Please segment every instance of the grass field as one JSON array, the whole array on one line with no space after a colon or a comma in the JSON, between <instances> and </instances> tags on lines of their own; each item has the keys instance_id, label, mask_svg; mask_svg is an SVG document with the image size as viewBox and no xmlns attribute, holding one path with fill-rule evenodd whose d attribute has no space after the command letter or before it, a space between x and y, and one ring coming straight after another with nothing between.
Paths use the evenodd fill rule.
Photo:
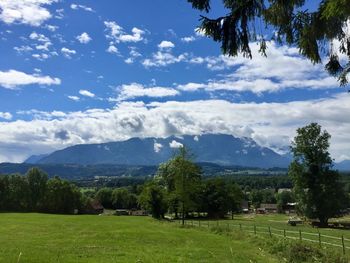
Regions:
<instances>
[{"instance_id":1,"label":"grass field","mask_svg":"<svg viewBox=\"0 0 350 263\"><path fill-rule=\"evenodd\" d=\"M0 262L31 262L35 263L46 262L233 262L237 263L244 262L282 262L262 249L248 238L237 239L226 235L221 235L195 228L181 228L177 225L164 222L159 222L147 217L86 216L73 216L34 214L0 214Z\"/></svg>"},{"instance_id":2,"label":"grass field","mask_svg":"<svg viewBox=\"0 0 350 263\"><path fill-rule=\"evenodd\" d=\"M348 253L350 253L350 230L335 229L329 228L314 228L308 224L299 224L296 226L291 226L287 224L289 216L282 214L268 214L264 215L248 214L244 214L242 215L235 215L233 220L229 219L225 220L219 220L219 224L221 226L226 226L234 230L242 229L244 231L250 233L254 232L254 225L256 226L256 230L258 233L268 235L269 233L269 226L273 235L282 236L284 235L284 230L286 230L288 236L297 240L299 240L299 230L301 231L303 240L313 240L313 243L318 243L319 239L318 233L320 233L322 242L335 244L334 248L342 246L342 242L341 237L344 236L344 244ZM218 222L216 221L201 220L200 224L198 220L194 220L194 225L199 226L206 227L209 221L210 226L215 226ZM350 218L345 217L337 220L350 221ZM191 225L192 222L187 222Z\"/></svg>"}]
</instances>

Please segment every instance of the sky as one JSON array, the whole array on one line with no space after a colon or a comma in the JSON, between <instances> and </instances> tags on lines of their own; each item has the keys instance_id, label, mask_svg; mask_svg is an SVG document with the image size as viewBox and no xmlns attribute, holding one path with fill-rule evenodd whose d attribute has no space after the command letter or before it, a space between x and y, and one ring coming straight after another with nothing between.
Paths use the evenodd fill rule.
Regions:
<instances>
[{"instance_id":1,"label":"sky","mask_svg":"<svg viewBox=\"0 0 350 263\"><path fill-rule=\"evenodd\" d=\"M325 72L323 63L314 65L300 55L295 47L282 46L272 41L268 42L267 58L260 56L256 42L251 44L254 59L222 56L219 44L204 36L198 29L200 13L184 0L95 0L0 0L0 162L21 162L31 155L48 153L73 145L87 143L98 143L123 140L133 137L165 137L172 135L219 133L251 138L261 145L282 153L286 152L298 128L316 121L332 135L330 152L336 161L350 159L350 142L348 138L350 131L350 94ZM214 0L210 17L216 17L226 13L219 0Z\"/></svg>"}]
</instances>

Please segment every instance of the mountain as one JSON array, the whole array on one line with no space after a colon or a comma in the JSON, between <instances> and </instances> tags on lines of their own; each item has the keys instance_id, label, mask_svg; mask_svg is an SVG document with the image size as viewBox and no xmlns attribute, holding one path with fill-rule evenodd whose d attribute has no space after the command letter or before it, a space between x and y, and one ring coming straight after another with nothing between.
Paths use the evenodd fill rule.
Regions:
<instances>
[{"instance_id":1,"label":"mountain","mask_svg":"<svg viewBox=\"0 0 350 263\"><path fill-rule=\"evenodd\" d=\"M39 155L33 155L31 156L22 163L31 164L35 164L42 159L48 156L50 154L43 154Z\"/></svg>"},{"instance_id":2,"label":"mountain","mask_svg":"<svg viewBox=\"0 0 350 263\"><path fill-rule=\"evenodd\" d=\"M89 165L109 164L120 165L156 165L166 161L173 156L176 151L176 147L180 145L185 145L194 156L195 162L204 162L213 163L221 165L233 165L263 168L282 167L287 167L290 161L290 159L275 152L268 148L259 146L254 140L247 138L237 138L231 135L215 134L207 134L199 136L191 136L187 135L180 137L173 136L166 138L134 138L124 141L99 144L86 144L69 147L55 152L38 160L36 164L66 164Z\"/></svg>"},{"instance_id":3,"label":"mountain","mask_svg":"<svg viewBox=\"0 0 350 263\"><path fill-rule=\"evenodd\" d=\"M350 160L344 160L344 161L337 163L335 163L335 168L340 171L350 171Z\"/></svg>"}]
</instances>

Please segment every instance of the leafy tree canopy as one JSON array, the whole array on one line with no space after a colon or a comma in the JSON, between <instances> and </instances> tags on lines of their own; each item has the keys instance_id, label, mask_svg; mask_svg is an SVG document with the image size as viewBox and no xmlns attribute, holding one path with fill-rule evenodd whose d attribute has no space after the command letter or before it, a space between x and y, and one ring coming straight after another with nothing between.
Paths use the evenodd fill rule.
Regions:
<instances>
[{"instance_id":1,"label":"leafy tree canopy","mask_svg":"<svg viewBox=\"0 0 350 263\"><path fill-rule=\"evenodd\" d=\"M309 1L301 0L222 0L224 6L228 11L228 13L218 18L210 18L206 16L201 16L201 24L200 29L206 36L210 37L215 41L221 43L222 52L230 56L236 56L241 52L245 57L252 58L252 53L248 43L257 41L260 45L260 50L261 54L266 56L266 51L267 47L266 40L273 39L282 44L283 43L298 47L301 54L306 57L314 63L320 63L323 56L327 57L326 70L333 76L337 77L341 85L348 84L347 76L350 71L350 37L349 32L350 0L319 0L317 10L308 10L306 4ZM210 13L211 4L211 0L187 0L195 8ZM267 30L264 30L264 26L269 32L273 32L271 36L267 36Z\"/></svg>"},{"instance_id":2,"label":"leafy tree canopy","mask_svg":"<svg viewBox=\"0 0 350 263\"><path fill-rule=\"evenodd\" d=\"M327 131L322 131L321 126L316 123L311 124L297 130L297 134L291 147L294 157L294 161L290 164L289 174L293 180L295 196L298 203L298 210L305 216L312 219L319 219L321 225L327 225L328 219L336 216L341 215L341 210L347 206L347 200L340 179L340 174L336 171L332 170L332 160L328 151L330 135Z\"/></svg>"}]
</instances>

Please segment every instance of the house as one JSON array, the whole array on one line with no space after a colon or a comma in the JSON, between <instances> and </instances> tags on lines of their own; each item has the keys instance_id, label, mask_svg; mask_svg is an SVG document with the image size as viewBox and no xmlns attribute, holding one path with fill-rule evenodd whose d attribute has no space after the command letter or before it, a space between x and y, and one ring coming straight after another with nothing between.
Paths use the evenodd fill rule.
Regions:
<instances>
[{"instance_id":1,"label":"house","mask_svg":"<svg viewBox=\"0 0 350 263\"><path fill-rule=\"evenodd\" d=\"M249 205L248 201L244 200L242 200L241 205L241 211L244 213L249 213Z\"/></svg>"},{"instance_id":2,"label":"house","mask_svg":"<svg viewBox=\"0 0 350 263\"><path fill-rule=\"evenodd\" d=\"M268 213L277 213L278 210L277 205L277 204L262 203L260 206L260 208L265 209L265 212Z\"/></svg>"},{"instance_id":3,"label":"house","mask_svg":"<svg viewBox=\"0 0 350 263\"><path fill-rule=\"evenodd\" d=\"M129 215L134 216L148 216L148 213L144 210L131 210L130 212L129 210Z\"/></svg>"},{"instance_id":4,"label":"house","mask_svg":"<svg viewBox=\"0 0 350 263\"><path fill-rule=\"evenodd\" d=\"M104 212L104 208L101 203L97 200L94 200L92 199L88 201L85 208L84 207L81 211L82 214L102 214Z\"/></svg>"},{"instance_id":5,"label":"house","mask_svg":"<svg viewBox=\"0 0 350 263\"><path fill-rule=\"evenodd\" d=\"M292 189L288 188L279 188L278 190L278 194L280 194L284 192L292 192Z\"/></svg>"},{"instance_id":6,"label":"house","mask_svg":"<svg viewBox=\"0 0 350 263\"><path fill-rule=\"evenodd\" d=\"M296 213L296 209L297 203L295 202L293 203L287 203L287 204L283 206L283 209L287 215L288 214Z\"/></svg>"},{"instance_id":7,"label":"house","mask_svg":"<svg viewBox=\"0 0 350 263\"><path fill-rule=\"evenodd\" d=\"M121 216L128 216L129 214L129 210L123 209L117 209L114 214L114 215Z\"/></svg>"}]
</instances>

